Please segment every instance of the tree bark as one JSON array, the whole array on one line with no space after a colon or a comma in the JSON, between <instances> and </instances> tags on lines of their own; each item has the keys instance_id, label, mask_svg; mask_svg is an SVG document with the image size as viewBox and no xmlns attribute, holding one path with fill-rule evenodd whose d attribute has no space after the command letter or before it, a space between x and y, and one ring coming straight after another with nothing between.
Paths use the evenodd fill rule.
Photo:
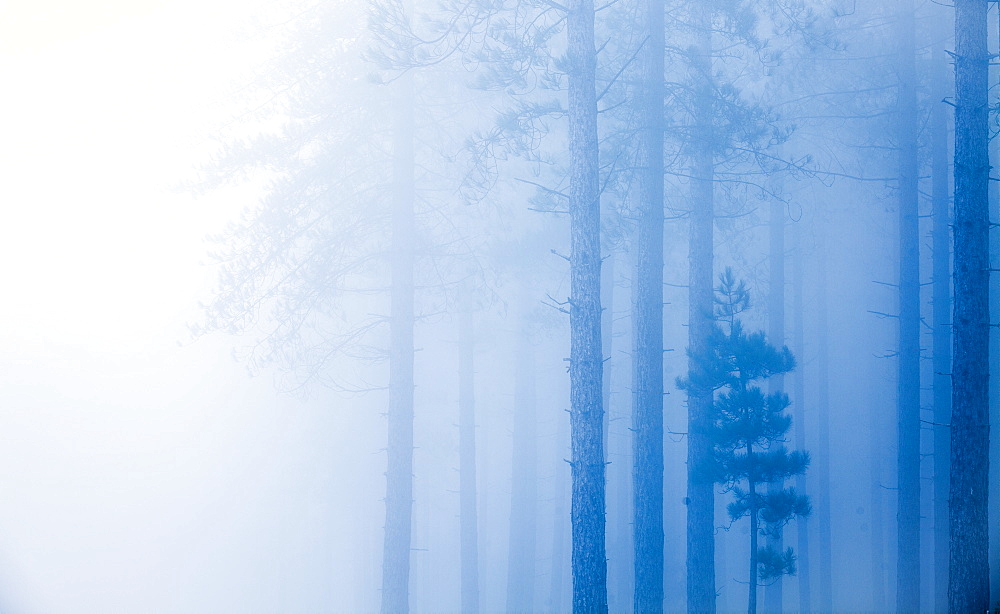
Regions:
<instances>
[{"instance_id":1,"label":"tree bark","mask_svg":"<svg viewBox=\"0 0 1000 614\"><path fill-rule=\"evenodd\" d=\"M414 388L413 375L414 353L413 333L414 325L413 242L414 224L414 139L413 76L407 72L397 81L393 129L393 187L390 310L389 387L387 462L386 518L384 530L381 614L407 614L408 602L413 494L413 458Z\"/></svg>"},{"instance_id":2,"label":"tree bark","mask_svg":"<svg viewBox=\"0 0 1000 614\"><path fill-rule=\"evenodd\" d=\"M641 146L643 162L640 180L640 217L637 232L637 285L633 316L634 349L633 354L633 448L634 572L635 576L634 609L636 613L662 613L664 596L663 455L663 228L664 221L663 186L664 0L645 0L647 36L643 49L644 61Z\"/></svg>"},{"instance_id":3,"label":"tree bark","mask_svg":"<svg viewBox=\"0 0 1000 614\"><path fill-rule=\"evenodd\" d=\"M601 268L596 81L596 53L594 43L594 0L574 0L567 15L568 112L570 161L569 205L571 250L570 257L571 292L570 303L570 404L571 434L573 610L578 613L607 612L605 533L605 464L603 438L601 312L600 289Z\"/></svg>"},{"instance_id":4,"label":"tree bark","mask_svg":"<svg viewBox=\"0 0 1000 614\"><path fill-rule=\"evenodd\" d=\"M989 576L991 596L990 601L995 610L1000 602L1000 560L1000 513L991 513L988 521L989 543L988 558L992 563ZM1000 276L991 275L989 280L990 304L990 322L994 324L1000 323ZM995 486L1000 478L1000 438L992 437L990 441L990 474L987 479ZM989 183L989 219L994 223L1000 220L1000 183L991 179ZM995 229L990 231L989 246L990 264L1000 262L1000 231ZM1000 422L1000 394L989 394L989 413L991 426ZM990 333L989 356L1000 356L1000 327L992 325ZM1000 510L1000 488L992 487L988 496L988 510ZM990 82L995 91L996 84L1000 79L1000 66L994 55L990 65ZM990 391L1000 390L1000 368L993 368L990 373L988 385ZM993 136L987 149L991 160L997 160L1000 155L1000 141ZM991 28L1000 38L1000 11L997 11ZM996 114L989 120L996 122ZM988 37L993 39L994 33L990 32Z\"/></svg>"},{"instance_id":5,"label":"tree bark","mask_svg":"<svg viewBox=\"0 0 1000 614\"><path fill-rule=\"evenodd\" d=\"M990 169L988 151L988 93L987 0L956 0L955 60L954 259L954 293L950 494L949 611L954 613L985 612L989 606L988 516L989 434L988 385L989 363L989 225L988 185Z\"/></svg>"}]
</instances>

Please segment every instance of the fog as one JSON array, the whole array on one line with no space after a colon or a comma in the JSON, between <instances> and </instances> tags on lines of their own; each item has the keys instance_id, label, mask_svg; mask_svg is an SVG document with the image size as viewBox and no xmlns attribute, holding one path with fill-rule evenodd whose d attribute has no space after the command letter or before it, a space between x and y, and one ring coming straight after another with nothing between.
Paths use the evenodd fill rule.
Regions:
<instances>
[{"instance_id":1,"label":"fog","mask_svg":"<svg viewBox=\"0 0 1000 614\"><path fill-rule=\"evenodd\" d=\"M4 220L0 231L0 561L0 612L972 612L1000 606L1000 544L993 376L999 291L988 278L1000 244L989 232L1000 205L988 158L996 156L998 8L984 0L871 2L795 0L456 1L347 0L61 1L0 7Z\"/></svg>"}]
</instances>

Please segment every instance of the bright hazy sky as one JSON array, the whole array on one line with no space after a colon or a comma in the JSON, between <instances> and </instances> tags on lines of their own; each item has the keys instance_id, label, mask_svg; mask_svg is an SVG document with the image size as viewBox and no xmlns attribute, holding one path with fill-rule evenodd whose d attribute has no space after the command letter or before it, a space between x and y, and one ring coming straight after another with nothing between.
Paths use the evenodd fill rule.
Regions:
<instances>
[{"instance_id":1,"label":"bright hazy sky","mask_svg":"<svg viewBox=\"0 0 1000 614\"><path fill-rule=\"evenodd\" d=\"M4 177L0 250L0 284L7 299L0 304L0 329L5 334L114 347L161 324L189 303L203 287L205 267L196 267L204 252L203 236L217 229L241 204L211 198L198 200L171 188L192 176L194 165L205 160L209 139L232 109L226 98L234 87L233 78L254 68L241 59L255 56L249 44L232 34L232 26L248 20L247 8L258 3L221 0L194 2L78 1L74 2L6 2L0 12L0 81L5 92L0 98L0 160Z\"/></svg>"},{"instance_id":2,"label":"bright hazy sky","mask_svg":"<svg viewBox=\"0 0 1000 614\"><path fill-rule=\"evenodd\" d=\"M327 575L329 570L294 548L311 542L329 564L331 538L316 540L315 532L333 521L337 512L320 507L301 515L311 492L326 492L333 477L301 470L306 466L333 466L333 460L314 458L351 432L332 415L274 393L269 376L250 380L229 355L233 340L218 336L191 343L185 325L198 317L197 300L205 300L216 271L207 265L205 235L217 231L248 202L230 191L199 198L173 188L191 178L212 147L210 139L233 114L232 94L268 52L257 37L241 37L263 2L252 0L6 0L0 3L0 372L0 611L235 611L290 604L310 591L284 576L308 579L296 563Z\"/></svg>"}]
</instances>

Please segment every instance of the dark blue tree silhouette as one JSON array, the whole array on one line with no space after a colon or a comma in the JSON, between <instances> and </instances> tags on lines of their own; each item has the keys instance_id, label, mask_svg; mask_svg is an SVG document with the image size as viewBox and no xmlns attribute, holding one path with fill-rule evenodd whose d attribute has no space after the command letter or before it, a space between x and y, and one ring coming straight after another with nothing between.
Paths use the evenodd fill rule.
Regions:
<instances>
[{"instance_id":1,"label":"dark blue tree silhouette","mask_svg":"<svg viewBox=\"0 0 1000 614\"><path fill-rule=\"evenodd\" d=\"M778 348L768 342L763 332L746 333L738 315L750 308L750 294L743 281L736 280L731 269L726 269L715 292L715 325L705 352L691 354L694 367L687 379L677 382L685 389L714 392L721 391L713 401L708 428L714 451L712 461L697 469L705 480L722 484L733 497L727 508L733 523L746 516L750 521L750 572L748 613L755 614L758 583L795 573L795 558L792 548L779 551L770 546L758 547L758 537L776 533L793 518L810 514L810 500L790 487L759 492L761 484L776 484L805 472L810 460L805 451L789 451L783 446L792 418L784 413L790 403L784 392L765 394L757 382L792 370L796 362L787 347Z\"/></svg>"}]
</instances>

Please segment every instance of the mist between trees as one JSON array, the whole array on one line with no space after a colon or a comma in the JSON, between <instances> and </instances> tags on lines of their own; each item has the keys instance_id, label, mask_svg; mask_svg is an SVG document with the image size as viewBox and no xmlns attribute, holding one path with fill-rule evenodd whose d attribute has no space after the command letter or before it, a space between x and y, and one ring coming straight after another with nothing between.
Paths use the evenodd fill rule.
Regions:
<instances>
[{"instance_id":1,"label":"mist between trees","mask_svg":"<svg viewBox=\"0 0 1000 614\"><path fill-rule=\"evenodd\" d=\"M617 0L597 5L591 0L376 0L305 4L269 32L285 42L250 91L249 113L223 142L206 176L259 186L260 199L214 243L222 275L198 332L239 332L239 355L255 370L280 372L283 386L336 402L338 412L360 412L385 438L358 442L353 461L371 478L357 491L338 493L338 505L356 509L351 542L324 545L352 551L352 592L328 603L330 610L413 612L985 612L1000 600L996 519L996 444L988 436L998 406L988 393L997 304L988 272L1000 239L989 232L1000 198L988 164L996 130L998 8L985 0L864 2L837 0Z\"/></svg>"}]
</instances>

